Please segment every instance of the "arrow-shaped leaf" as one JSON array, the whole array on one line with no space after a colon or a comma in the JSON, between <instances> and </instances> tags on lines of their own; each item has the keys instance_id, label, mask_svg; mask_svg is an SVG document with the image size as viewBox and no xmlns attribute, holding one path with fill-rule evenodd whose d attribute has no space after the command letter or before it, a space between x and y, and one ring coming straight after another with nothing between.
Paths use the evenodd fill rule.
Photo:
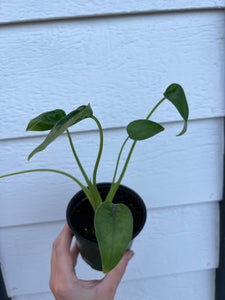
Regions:
<instances>
[{"instance_id":1,"label":"arrow-shaped leaf","mask_svg":"<svg viewBox=\"0 0 225 300\"><path fill-rule=\"evenodd\" d=\"M52 129L53 126L61 119L66 115L64 111L59 109L57 109L55 110L43 113L31 120L28 125L26 129L26 131L43 131Z\"/></svg>"},{"instance_id":2,"label":"arrow-shaped leaf","mask_svg":"<svg viewBox=\"0 0 225 300\"><path fill-rule=\"evenodd\" d=\"M141 120L136 120L128 124L127 128L127 132L130 138L134 140L144 140L149 138L159 133L164 130L164 127L157 123L149 120L143 119L139 119Z\"/></svg>"},{"instance_id":3,"label":"arrow-shaped leaf","mask_svg":"<svg viewBox=\"0 0 225 300\"><path fill-rule=\"evenodd\" d=\"M127 206L123 204L114 204L110 202L103 202L96 211L95 216L94 222L96 235L100 251L102 263L103 272L106 273L113 269L118 263L127 249L128 245L131 240L133 231L133 219L132 214Z\"/></svg>"},{"instance_id":4,"label":"arrow-shaped leaf","mask_svg":"<svg viewBox=\"0 0 225 300\"><path fill-rule=\"evenodd\" d=\"M185 94L183 89L179 84L173 83L167 88L164 94L164 95L177 109L180 114L184 120L184 126L183 130L177 135L179 136L185 133L187 129L187 123L189 114L189 110L188 105Z\"/></svg>"},{"instance_id":5,"label":"arrow-shaped leaf","mask_svg":"<svg viewBox=\"0 0 225 300\"><path fill-rule=\"evenodd\" d=\"M43 142L36 148L34 149L28 157L28 161L34 154L43 150L52 142L66 130L71 126L80 121L91 116L92 116L93 112L90 105L85 106L85 105L79 107L58 121L54 126Z\"/></svg>"}]
</instances>

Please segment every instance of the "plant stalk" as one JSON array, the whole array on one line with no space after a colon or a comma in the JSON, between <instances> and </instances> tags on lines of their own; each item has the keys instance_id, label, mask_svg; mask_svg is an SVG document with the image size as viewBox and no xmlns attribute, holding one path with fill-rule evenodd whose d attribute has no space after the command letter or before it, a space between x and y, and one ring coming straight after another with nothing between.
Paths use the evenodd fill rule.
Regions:
<instances>
[{"instance_id":1,"label":"plant stalk","mask_svg":"<svg viewBox=\"0 0 225 300\"><path fill-rule=\"evenodd\" d=\"M121 182L126 170L131 156L137 141L134 141L132 145L126 161L123 169L120 176L118 181L120 185L120 181ZM163 97L154 107L151 111L146 118L147 121L151 116L153 113L157 108L166 98L167 97Z\"/></svg>"},{"instance_id":2,"label":"plant stalk","mask_svg":"<svg viewBox=\"0 0 225 300\"><path fill-rule=\"evenodd\" d=\"M99 121L95 116L91 116L91 117L96 123L99 129L100 137L100 141L99 150L96 161L93 174L93 184L96 185L96 181L97 173L98 168L102 153L103 147L103 130L101 125Z\"/></svg>"},{"instance_id":3,"label":"plant stalk","mask_svg":"<svg viewBox=\"0 0 225 300\"><path fill-rule=\"evenodd\" d=\"M129 138L129 135L125 140L121 148L118 156L115 170L112 182L113 185L115 182L116 176L119 164L119 163L123 149L124 149L125 145L127 142Z\"/></svg>"},{"instance_id":4,"label":"plant stalk","mask_svg":"<svg viewBox=\"0 0 225 300\"><path fill-rule=\"evenodd\" d=\"M167 97L163 97L155 106L151 111L147 117L146 118L147 121L151 116L153 113L157 108L166 98Z\"/></svg>"},{"instance_id":5,"label":"plant stalk","mask_svg":"<svg viewBox=\"0 0 225 300\"><path fill-rule=\"evenodd\" d=\"M82 165L75 150L71 136L68 129L66 130L69 140L70 144L73 154L80 169L80 170L84 177L88 185L89 185L90 181L88 178L88 177L85 171L84 170Z\"/></svg>"},{"instance_id":6,"label":"plant stalk","mask_svg":"<svg viewBox=\"0 0 225 300\"><path fill-rule=\"evenodd\" d=\"M67 176L68 177L70 178L78 184L82 189L85 188L81 182L73 176L65 172L59 170L51 169L30 169L32 170L28 170L16 172L4 175L1 175L0 178L3 178L16 175L27 173L36 172L52 172Z\"/></svg>"},{"instance_id":7,"label":"plant stalk","mask_svg":"<svg viewBox=\"0 0 225 300\"><path fill-rule=\"evenodd\" d=\"M137 141L134 141L131 147L126 160L120 176L117 182L115 184L114 182L119 163L122 151L129 137L127 137L122 146L118 156L115 173L114 174L113 181L109 192L107 196L105 201L112 201L119 186L123 178L127 168L129 162L135 146ZM163 97L154 107L150 112L146 118L146 120L148 120L157 108L166 98L167 97Z\"/></svg>"},{"instance_id":8,"label":"plant stalk","mask_svg":"<svg viewBox=\"0 0 225 300\"><path fill-rule=\"evenodd\" d=\"M96 185L91 183L91 180L88 179L86 172L85 172L81 163L75 150L70 133L69 132L67 128L67 133L69 140L71 148L77 163L81 171L81 172L85 179L87 183L89 189L88 190L85 186L86 192L84 189L84 185L82 188L89 200L94 210L94 212L97 208L102 202L101 196L100 195L97 189ZM91 196L92 195L94 196Z\"/></svg>"},{"instance_id":9,"label":"plant stalk","mask_svg":"<svg viewBox=\"0 0 225 300\"><path fill-rule=\"evenodd\" d=\"M70 174L63 171L52 169L30 169L32 170L28 170L16 172L4 175L1 175L0 178L3 178L11 176L17 175L34 172L52 172L67 176L77 183L81 188L82 189L89 200L94 210L96 209L96 203L94 202L89 189L82 184L79 180Z\"/></svg>"}]
</instances>

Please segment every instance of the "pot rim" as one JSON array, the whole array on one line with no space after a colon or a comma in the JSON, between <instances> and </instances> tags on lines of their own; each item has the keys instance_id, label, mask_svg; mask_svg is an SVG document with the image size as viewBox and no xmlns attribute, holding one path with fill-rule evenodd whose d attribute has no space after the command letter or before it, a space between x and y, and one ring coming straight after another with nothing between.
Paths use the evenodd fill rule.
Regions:
<instances>
[{"instance_id":1,"label":"pot rim","mask_svg":"<svg viewBox=\"0 0 225 300\"><path fill-rule=\"evenodd\" d=\"M74 226L71 223L69 216L69 212L72 206L75 197L79 197L84 196L79 200L81 201L85 201L85 200L89 201L82 189L76 193L71 199L68 204L66 212L66 219L69 226L74 235L78 237L86 242L91 245L94 246L98 247L98 243L90 240L82 236L79 232L75 230ZM131 241L132 242L136 236L140 233L144 226L146 221L147 215L147 210L145 204L143 200L135 191L128 187L124 185L120 184L119 189L117 190L121 189L129 193L132 193L135 198L139 200L137 201L142 205L140 205L143 209L143 216L141 225L135 233L133 233ZM98 183L97 182L97 187L99 188L106 186L110 186L111 182L102 182Z\"/></svg>"}]
</instances>

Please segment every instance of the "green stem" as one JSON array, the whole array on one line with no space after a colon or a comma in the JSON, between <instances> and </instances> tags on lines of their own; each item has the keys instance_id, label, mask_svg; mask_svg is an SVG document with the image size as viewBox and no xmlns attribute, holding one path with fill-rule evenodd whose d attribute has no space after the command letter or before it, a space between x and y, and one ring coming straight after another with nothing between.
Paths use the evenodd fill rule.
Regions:
<instances>
[{"instance_id":1,"label":"green stem","mask_svg":"<svg viewBox=\"0 0 225 300\"><path fill-rule=\"evenodd\" d=\"M80 169L88 185L89 185L90 182L86 173L84 170L82 165L75 150L72 140L71 136L68 129L66 130L69 140L70 144L73 154Z\"/></svg>"},{"instance_id":2,"label":"green stem","mask_svg":"<svg viewBox=\"0 0 225 300\"><path fill-rule=\"evenodd\" d=\"M109 192L107 196L105 201L112 201L115 194L123 178L127 168L129 162L135 146L137 141L134 141L129 152L123 168L120 176L117 182L112 184ZM148 120L157 108L166 98L167 97L163 97L154 107L151 111L146 118L146 120ZM122 150L125 144L129 137L128 137L122 146L121 150ZM118 159L120 158L121 154L122 151L120 151ZM116 170L117 172L118 164L118 160L117 163ZM114 177L113 179L115 179Z\"/></svg>"},{"instance_id":3,"label":"green stem","mask_svg":"<svg viewBox=\"0 0 225 300\"><path fill-rule=\"evenodd\" d=\"M137 141L134 141L132 145L128 155L122 171L120 176L116 184L118 184L118 187L121 182L125 173L129 162L135 146Z\"/></svg>"},{"instance_id":4,"label":"green stem","mask_svg":"<svg viewBox=\"0 0 225 300\"><path fill-rule=\"evenodd\" d=\"M129 135L125 140L121 148L118 156L115 170L112 182L112 184L114 184L118 168L120 159L121 157L122 152L125 146L125 145L127 142L129 138Z\"/></svg>"},{"instance_id":5,"label":"green stem","mask_svg":"<svg viewBox=\"0 0 225 300\"><path fill-rule=\"evenodd\" d=\"M77 179L73 176L65 172L59 170L51 169L30 169L32 170L28 170L17 172L4 175L1 175L0 178L3 178L11 176L16 175L27 173L36 172L52 172L67 176L68 177L75 181L82 189L86 187Z\"/></svg>"},{"instance_id":6,"label":"green stem","mask_svg":"<svg viewBox=\"0 0 225 300\"><path fill-rule=\"evenodd\" d=\"M163 97L155 106L151 111L147 117L146 120L148 120L153 113L157 108L166 98L167 97Z\"/></svg>"},{"instance_id":7,"label":"green stem","mask_svg":"<svg viewBox=\"0 0 225 300\"><path fill-rule=\"evenodd\" d=\"M99 150L95 165L93 173L93 184L96 185L96 182L97 172L100 160L102 154L103 146L103 130L101 125L97 118L95 116L91 116L91 117L96 123L99 129L100 137L100 141Z\"/></svg>"},{"instance_id":8,"label":"green stem","mask_svg":"<svg viewBox=\"0 0 225 300\"><path fill-rule=\"evenodd\" d=\"M111 185L110 191L109 192L107 196L105 201L113 202L112 201L116 193L116 191L117 191L122 180L127 168L129 162L133 151L137 141L134 141L132 145L128 155L122 171L120 176L117 182Z\"/></svg>"},{"instance_id":9,"label":"green stem","mask_svg":"<svg viewBox=\"0 0 225 300\"><path fill-rule=\"evenodd\" d=\"M89 189L83 185L80 181L73 176L65 172L59 170L51 169L31 169L33 170L28 170L12 173L0 176L0 178L3 178L11 176L16 175L27 173L36 172L52 172L67 176L77 183L81 188L82 189L89 200L94 210L96 209L96 204L93 199Z\"/></svg>"},{"instance_id":10,"label":"green stem","mask_svg":"<svg viewBox=\"0 0 225 300\"><path fill-rule=\"evenodd\" d=\"M123 169L120 176L118 181L120 185L120 181L121 182L127 168L127 166L129 162L131 156L137 141L134 141L132 145L126 161ZM167 97L163 97L154 107L148 115L146 119L147 121L150 118L153 113L157 108L166 98Z\"/></svg>"},{"instance_id":11,"label":"green stem","mask_svg":"<svg viewBox=\"0 0 225 300\"><path fill-rule=\"evenodd\" d=\"M85 188L86 190L86 193L84 189L84 188L82 188L86 194L94 210L94 212L97 208L102 202L101 196L100 195L97 189L96 183L95 183L92 185L91 181L88 179L87 174L86 174L80 161L74 147L71 136L67 128L67 133L69 140L71 148L77 163L87 183L89 189ZM98 120L97 122L99 123ZM98 166L97 164L97 166L96 169ZM94 175L96 176L96 174ZM96 177L94 178L96 179ZM101 156L101 153L100 154Z\"/></svg>"}]
</instances>

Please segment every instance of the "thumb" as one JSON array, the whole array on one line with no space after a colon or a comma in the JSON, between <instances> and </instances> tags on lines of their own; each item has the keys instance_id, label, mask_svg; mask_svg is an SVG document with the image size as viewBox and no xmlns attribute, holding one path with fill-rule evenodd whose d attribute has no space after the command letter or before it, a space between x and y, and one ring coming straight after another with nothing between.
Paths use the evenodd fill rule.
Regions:
<instances>
[{"instance_id":1,"label":"thumb","mask_svg":"<svg viewBox=\"0 0 225 300\"><path fill-rule=\"evenodd\" d=\"M108 273L103 280L103 284L107 290L111 290L115 293L118 286L124 274L128 263L133 256L134 254L135 253L131 250L127 250L120 261L115 268Z\"/></svg>"}]
</instances>

